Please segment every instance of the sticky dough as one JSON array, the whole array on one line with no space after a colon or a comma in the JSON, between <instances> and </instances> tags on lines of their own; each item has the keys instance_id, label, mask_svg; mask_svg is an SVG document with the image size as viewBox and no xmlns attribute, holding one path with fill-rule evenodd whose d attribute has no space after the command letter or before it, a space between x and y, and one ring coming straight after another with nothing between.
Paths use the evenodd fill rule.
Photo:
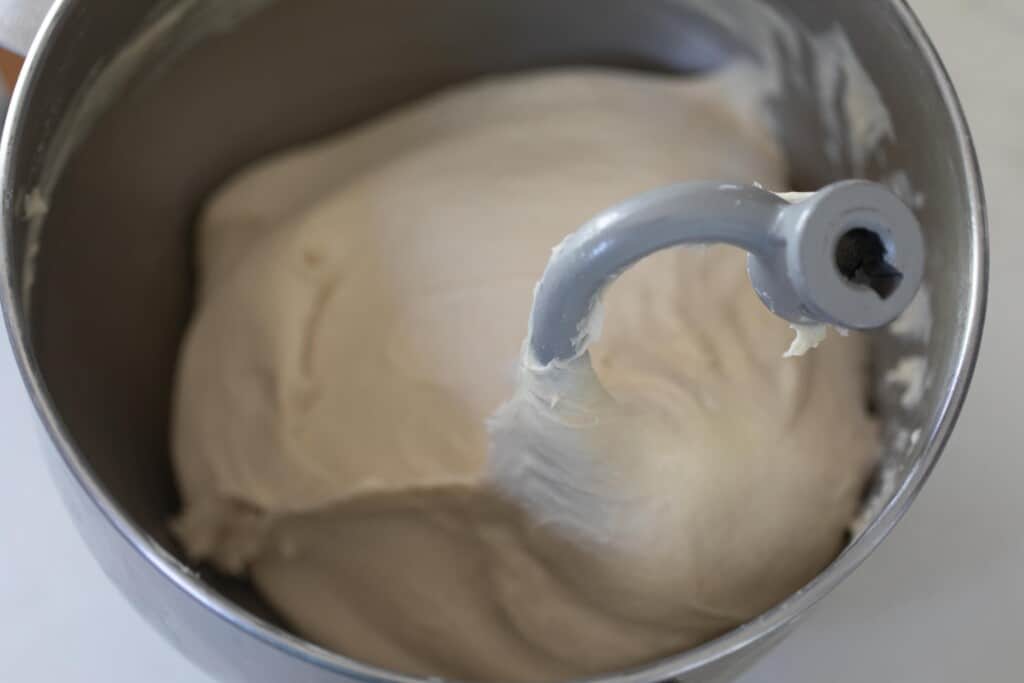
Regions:
<instances>
[{"instance_id":1,"label":"sticky dough","mask_svg":"<svg viewBox=\"0 0 1024 683\"><path fill-rule=\"evenodd\" d=\"M595 213L636 193L683 179L710 179L784 186L785 166L769 132L733 96L732 76L694 80L596 70L568 70L492 79L448 91L354 130L257 164L228 183L207 205L198 228L199 297L181 354L173 427L174 460L185 507L173 526L192 558L248 577L288 623L305 636L359 661L410 674L512 683L570 678L632 666L694 646L762 612L810 579L836 556L875 458L875 426L865 411L865 342L856 336L832 339L803 359L781 359L792 331L762 307L746 280L743 254L724 248L674 250L656 255L624 275L608 292L602 339L573 367L543 370L519 361L533 290L553 246ZM496 449L490 459L487 420L501 407L491 424Z\"/></svg>"}]
</instances>

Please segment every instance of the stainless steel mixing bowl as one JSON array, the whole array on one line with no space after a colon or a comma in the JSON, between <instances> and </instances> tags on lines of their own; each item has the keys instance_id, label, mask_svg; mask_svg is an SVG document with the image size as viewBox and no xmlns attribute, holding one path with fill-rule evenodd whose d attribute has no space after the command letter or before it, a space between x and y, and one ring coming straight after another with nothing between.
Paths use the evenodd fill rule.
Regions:
<instances>
[{"instance_id":1,"label":"stainless steel mixing bowl","mask_svg":"<svg viewBox=\"0 0 1024 683\"><path fill-rule=\"evenodd\" d=\"M221 680L255 683L412 680L325 651L287 632L247 584L186 567L165 526L178 504L168 460L168 410L177 346L192 303L192 222L204 197L236 169L269 152L343 128L438 88L482 74L555 64L592 63L681 72L708 69L739 50L757 55L739 16L730 28L677 0L291 0L267 7L259 0L224 2L136 0L59 0L31 48L0 143L2 222L0 297L18 362L45 433L43 451L75 521L103 568L145 617L185 654ZM729 680L780 640L805 612L863 561L905 512L943 449L964 398L981 336L986 283L986 236L980 180L968 130L950 82L923 31L903 1L774 0L768 3L810 35L840 26L891 114L896 136L862 169L850 168L855 155L829 148L814 91L815 65L800 60L805 42L767 39L794 58L776 108L797 186L811 187L853 173L881 179L898 169L924 200L917 214L925 230L932 323L927 339L881 333L875 337L876 408L886 424L885 462L893 487L878 486L876 515L837 559L811 583L763 616L695 650L602 681ZM926 355L928 372L921 402L906 406L886 391L885 374L899 354L915 350ZM744 4L722 1L716 12Z\"/></svg>"}]
</instances>

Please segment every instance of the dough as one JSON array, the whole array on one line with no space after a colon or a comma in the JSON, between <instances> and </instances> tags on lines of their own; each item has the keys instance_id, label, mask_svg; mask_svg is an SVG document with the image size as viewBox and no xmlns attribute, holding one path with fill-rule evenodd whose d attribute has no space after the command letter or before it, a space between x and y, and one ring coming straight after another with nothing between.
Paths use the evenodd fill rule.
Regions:
<instances>
[{"instance_id":1,"label":"dough","mask_svg":"<svg viewBox=\"0 0 1024 683\"><path fill-rule=\"evenodd\" d=\"M626 273L607 293L605 332L588 357L556 373L519 369L532 292L553 246L597 212L631 195L673 182L701 178L784 187L785 169L779 150L753 110L733 96L734 76L691 79L593 69L570 69L494 78L447 91L362 127L260 163L233 179L209 202L199 222L199 303L183 344L175 398L172 450L185 508L173 526L192 559L247 576L302 635L359 661L411 674L512 683L577 677L635 665L694 646L760 613L812 578L838 553L876 454L875 425L866 413L865 341L855 335L831 340L805 358L781 360L791 330L763 308L746 279L743 254L727 248L681 249L658 254ZM552 441L571 457L553 460L530 438ZM511 397L492 424L496 453L489 460L488 418Z\"/></svg>"}]
</instances>

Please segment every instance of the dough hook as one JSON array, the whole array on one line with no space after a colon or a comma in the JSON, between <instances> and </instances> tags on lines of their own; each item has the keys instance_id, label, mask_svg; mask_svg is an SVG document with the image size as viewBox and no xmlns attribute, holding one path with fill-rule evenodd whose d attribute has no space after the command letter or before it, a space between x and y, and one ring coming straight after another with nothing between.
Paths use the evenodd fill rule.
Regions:
<instances>
[{"instance_id":1,"label":"dough hook","mask_svg":"<svg viewBox=\"0 0 1024 683\"><path fill-rule=\"evenodd\" d=\"M924 265L924 246L918 221L908 207L881 184L860 180L838 182L811 194L779 195L757 187L711 182L695 182L673 185L634 197L596 216L556 247L536 290L530 322L529 342L534 361L544 365L572 360L585 352L589 341L590 319L604 289L622 272L653 252L678 245L724 243L749 251L748 273L755 290L772 313L797 325L828 324L857 331L878 328L894 320L909 305L921 283Z\"/></svg>"}]
</instances>

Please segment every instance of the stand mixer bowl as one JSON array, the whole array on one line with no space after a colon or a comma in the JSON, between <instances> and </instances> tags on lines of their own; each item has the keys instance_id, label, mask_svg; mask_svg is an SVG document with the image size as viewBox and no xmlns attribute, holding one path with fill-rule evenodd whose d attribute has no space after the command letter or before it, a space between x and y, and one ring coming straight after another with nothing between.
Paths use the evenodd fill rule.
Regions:
<instances>
[{"instance_id":1,"label":"stand mixer bowl","mask_svg":"<svg viewBox=\"0 0 1024 683\"><path fill-rule=\"evenodd\" d=\"M921 26L902 0L860 2L773 0L762 4L793 31L769 30L749 13L756 2L661 0L434 0L321 0L202 2L191 0L58 0L29 52L0 143L0 298L17 360L43 428L42 450L78 528L107 574L154 627L202 668L221 680L251 683L417 680L352 661L292 635L247 583L188 568L165 526L178 505L168 454L168 413L178 345L189 316L194 282L192 224L203 199L234 171L269 153L349 126L450 84L484 74L563 64L597 64L682 73L708 70L737 54L787 64L774 110L797 190L813 189L840 178L861 177L909 188L926 245L927 320L916 334L893 328L873 334L874 405L884 424L884 472L871 493L871 514L840 556L811 583L760 617L694 650L599 680L644 683L671 679L703 683L732 680L787 634L806 611L860 564L905 513L943 449L967 390L981 336L987 278L987 243L981 183L969 133L952 86ZM891 119L892 134L870 150L858 148L859 111L847 107L836 120L816 92L830 66L814 56L812 37L833 36L839 26ZM910 353L924 370L919 400L907 401L887 380ZM851 96L851 81L838 79L832 85Z\"/></svg>"}]
</instances>

